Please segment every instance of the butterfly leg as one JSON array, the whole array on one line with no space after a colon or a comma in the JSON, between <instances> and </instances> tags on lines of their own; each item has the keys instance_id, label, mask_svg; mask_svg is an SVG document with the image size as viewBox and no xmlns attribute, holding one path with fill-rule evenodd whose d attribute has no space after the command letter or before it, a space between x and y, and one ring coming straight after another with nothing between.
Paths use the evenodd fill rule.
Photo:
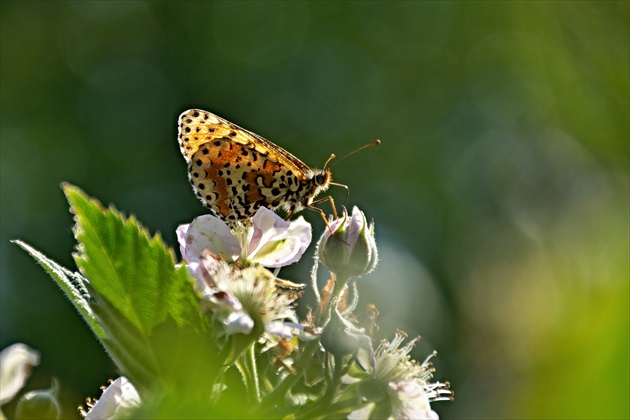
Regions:
<instances>
[{"instance_id":1,"label":"butterfly leg","mask_svg":"<svg viewBox=\"0 0 630 420\"><path fill-rule=\"evenodd\" d=\"M330 185L335 186L341 187L345 189L346 191L346 197L344 201L344 208L347 204L347 203L350 193L349 188L347 185L333 182L331 182Z\"/></svg>"},{"instance_id":2,"label":"butterfly leg","mask_svg":"<svg viewBox=\"0 0 630 420\"><path fill-rule=\"evenodd\" d=\"M325 212L321 209L317 207L311 205L306 207L307 208L314 211L318 212L321 216L331 234L334 235L334 233L328 222Z\"/></svg>"},{"instance_id":3,"label":"butterfly leg","mask_svg":"<svg viewBox=\"0 0 630 420\"><path fill-rule=\"evenodd\" d=\"M321 199L315 201L310 204L307 208L319 212L327 227L331 234L335 234L334 233L328 222L325 212L320 208L315 206L315 204L319 204L326 201L329 201L331 205L334 219L338 219L339 218L337 213L335 204L332 196L328 196Z\"/></svg>"},{"instance_id":4,"label":"butterfly leg","mask_svg":"<svg viewBox=\"0 0 630 420\"><path fill-rule=\"evenodd\" d=\"M327 196L312 202L309 208L316 208L322 215L324 214L323 210L320 209L316 207L314 207L314 205L322 203L326 201L329 201L331 205L333 213L334 219L338 219L338 215L337 213L335 204L333 199L332 196Z\"/></svg>"},{"instance_id":5,"label":"butterfly leg","mask_svg":"<svg viewBox=\"0 0 630 420\"><path fill-rule=\"evenodd\" d=\"M325 213L321 208L315 207L312 205L306 206L306 208L319 212L327 227L331 235L335 236L337 237L335 233L332 229L329 223ZM338 218L332 197L329 196L314 202L311 204L316 204L325 201L330 201L332 206L335 219L339 219ZM342 239L338 238L347 245L349 244Z\"/></svg>"}]
</instances>

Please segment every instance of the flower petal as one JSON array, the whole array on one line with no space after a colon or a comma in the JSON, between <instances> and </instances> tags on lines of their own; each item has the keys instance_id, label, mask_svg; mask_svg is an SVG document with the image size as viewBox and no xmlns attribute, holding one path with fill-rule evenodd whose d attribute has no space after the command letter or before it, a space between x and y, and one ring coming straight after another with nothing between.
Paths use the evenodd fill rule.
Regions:
<instances>
[{"instance_id":1,"label":"flower petal","mask_svg":"<svg viewBox=\"0 0 630 420\"><path fill-rule=\"evenodd\" d=\"M226 292L207 288L207 290L202 293L202 299L212 311L221 314L229 314L235 312L242 312L243 307L240 301L231 294Z\"/></svg>"},{"instance_id":2,"label":"flower petal","mask_svg":"<svg viewBox=\"0 0 630 420\"><path fill-rule=\"evenodd\" d=\"M312 240L312 231L311 226L301 215L299 218L291 222L291 225L289 229L288 235L299 240L300 242L300 247L298 251L297 258L289 263L289 264L297 261L304 253L310 244Z\"/></svg>"},{"instance_id":3,"label":"flower petal","mask_svg":"<svg viewBox=\"0 0 630 420\"><path fill-rule=\"evenodd\" d=\"M187 260L186 255L185 257L186 251L186 240L185 242L186 232L188 231L190 224L181 224L176 230L176 235L177 239L180 249L180 255L181 253L183 260Z\"/></svg>"},{"instance_id":4,"label":"flower petal","mask_svg":"<svg viewBox=\"0 0 630 420\"><path fill-rule=\"evenodd\" d=\"M288 322L276 321L268 323L265 327L265 331L272 336L280 338L286 340L291 340L294 335L298 335L303 331L303 327L299 324Z\"/></svg>"},{"instance_id":5,"label":"flower petal","mask_svg":"<svg viewBox=\"0 0 630 420\"><path fill-rule=\"evenodd\" d=\"M350 219L348 230L348 236L347 241L349 246L351 247L355 244L360 233L366 223L365 215L363 213L357 206L353 206L352 215Z\"/></svg>"},{"instance_id":6,"label":"flower petal","mask_svg":"<svg viewBox=\"0 0 630 420\"><path fill-rule=\"evenodd\" d=\"M292 222L286 221L270 210L265 207L260 207L252 218L253 225L253 229L248 247L248 257L251 257L257 254L262 247L269 242L284 239L286 236L286 232Z\"/></svg>"},{"instance_id":7,"label":"flower petal","mask_svg":"<svg viewBox=\"0 0 630 420\"><path fill-rule=\"evenodd\" d=\"M39 353L22 343L17 343L3 349L0 353L0 406L13 399L16 394L21 390L30 375L31 367L39 364Z\"/></svg>"},{"instance_id":8,"label":"flower petal","mask_svg":"<svg viewBox=\"0 0 630 420\"><path fill-rule=\"evenodd\" d=\"M230 313L223 321L225 327L225 331L227 335L238 334L249 334L252 330L254 326L254 321L248 314L243 311L238 311Z\"/></svg>"},{"instance_id":9,"label":"flower petal","mask_svg":"<svg viewBox=\"0 0 630 420\"><path fill-rule=\"evenodd\" d=\"M282 267L298 261L308 247L312 239L311 225L302 217L290 222L283 219L268 209L261 207L253 217L253 232L249 242L248 259L267 267Z\"/></svg>"},{"instance_id":10,"label":"flower petal","mask_svg":"<svg viewBox=\"0 0 630 420\"><path fill-rule=\"evenodd\" d=\"M394 413L394 418L431 420L439 420L438 414L431 409L429 399L425 391L423 386L416 381L401 381L396 383L390 381L389 385L390 399Z\"/></svg>"},{"instance_id":11,"label":"flower petal","mask_svg":"<svg viewBox=\"0 0 630 420\"><path fill-rule=\"evenodd\" d=\"M95 420L110 419L116 417L121 417L129 414L130 410L140 405L141 401L138 393L133 385L125 376L118 378L107 387L97 402L90 410L85 417L86 420Z\"/></svg>"},{"instance_id":12,"label":"flower petal","mask_svg":"<svg viewBox=\"0 0 630 420\"><path fill-rule=\"evenodd\" d=\"M237 239L232 233L227 224L217 217L210 215L203 215L194 219L186 231L185 235L180 234L180 229L187 225L183 225L178 228L178 237L183 236L184 250L182 256L186 262L194 262L199 261L201 255L204 250L208 250L217 255L222 256L228 259L236 259L242 250ZM180 248L182 245L182 241L180 241Z\"/></svg>"}]
</instances>

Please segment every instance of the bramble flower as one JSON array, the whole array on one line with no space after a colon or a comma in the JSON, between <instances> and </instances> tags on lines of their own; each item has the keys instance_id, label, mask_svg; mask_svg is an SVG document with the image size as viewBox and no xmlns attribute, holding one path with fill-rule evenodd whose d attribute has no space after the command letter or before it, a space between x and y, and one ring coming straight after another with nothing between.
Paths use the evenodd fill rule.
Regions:
<instances>
[{"instance_id":1,"label":"bramble flower","mask_svg":"<svg viewBox=\"0 0 630 420\"><path fill-rule=\"evenodd\" d=\"M211 311L214 317L223 326L222 331L226 336L245 335L249 337L231 341L235 348L232 355L237 355L263 334L269 338L290 340L293 336L302 332L303 328L297 321L293 303L304 286L276 279L273 274L263 267L280 267L298 261L310 243L312 237L310 225L301 217L291 222L284 220L266 208L260 208L251 220L234 224L231 228L219 218L210 215L200 216L189 225L183 225L176 229L181 251L190 273L197 282L197 289L201 292L203 306ZM284 286L285 291L276 286ZM238 264L230 264L233 260Z\"/></svg>"},{"instance_id":2,"label":"bramble flower","mask_svg":"<svg viewBox=\"0 0 630 420\"><path fill-rule=\"evenodd\" d=\"M298 261L306 250L312 239L311 227L302 216L293 221L286 221L267 208L261 207L250 220L234 224L232 228L219 218L211 215L205 215L195 218L192 223L178 226L177 235L182 257L193 271L200 258L202 253L205 249L229 261L239 260L248 263L257 263L267 267L283 267Z\"/></svg>"},{"instance_id":3,"label":"bramble flower","mask_svg":"<svg viewBox=\"0 0 630 420\"><path fill-rule=\"evenodd\" d=\"M260 265L256 265L242 268L233 266L205 251L201 256L199 268L196 273L200 277L203 284L202 297L212 312L219 317L224 325L226 334L249 334L257 325L261 326L260 330L277 337L284 339L291 339L295 333L300 332L301 326L296 322L297 318L293 306L294 301L300 295L295 292L304 286L286 282L281 283L294 287L287 291L277 288L279 281L266 269Z\"/></svg>"},{"instance_id":4,"label":"bramble flower","mask_svg":"<svg viewBox=\"0 0 630 420\"><path fill-rule=\"evenodd\" d=\"M418 381L402 381L397 383L391 382L389 384L388 393L392 408L392 417L398 419L422 419L437 420L439 417L436 412L431 409L429 398L425 389Z\"/></svg>"},{"instance_id":5,"label":"bramble flower","mask_svg":"<svg viewBox=\"0 0 630 420\"><path fill-rule=\"evenodd\" d=\"M141 400L137 390L127 378L123 376L118 378L110 383L104 390L100 398L87 400L88 409L87 411L80 407L78 412L87 420L101 420L119 418L127 416L136 408L140 406Z\"/></svg>"},{"instance_id":6,"label":"bramble flower","mask_svg":"<svg viewBox=\"0 0 630 420\"><path fill-rule=\"evenodd\" d=\"M364 214L355 205L349 218L345 208L343 217L331 222L330 228L325 231L320 240L318 247L319 257L322 263L340 279L349 279L355 277L360 277L373 271L377 264L378 254L374 236L374 223L368 224Z\"/></svg>"},{"instance_id":7,"label":"bramble flower","mask_svg":"<svg viewBox=\"0 0 630 420\"><path fill-rule=\"evenodd\" d=\"M429 360L437 354L435 352L420 363L410 358L409 353L419 338L414 338L401 348L401 345L407 336L403 333L397 332L391 343L384 339L374 353L374 360L371 362L369 355L359 352L358 363L361 364L372 379L361 381L348 376L345 381L358 384L360 392L369 403L360 409L353 411L348 418L354 419L380 417L403 419L438 419L438 415L430 408L430 402L445 400L451 400L453 393L450 389L449 383L430 382L433 376L434 368Z\"/></svg>"}]
</instances>

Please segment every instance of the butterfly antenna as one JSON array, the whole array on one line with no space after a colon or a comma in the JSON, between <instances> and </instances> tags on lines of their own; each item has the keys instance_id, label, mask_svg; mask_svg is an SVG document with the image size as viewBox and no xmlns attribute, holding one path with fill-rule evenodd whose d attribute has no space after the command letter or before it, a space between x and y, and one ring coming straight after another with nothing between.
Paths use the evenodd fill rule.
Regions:
<instances>
[{"instance_id":1,"label":"butterfly antenna","mask_svg":"<svg viewBox=\"0 0 630 420\"><path fill-rule=\"evenodd\" d=\"M325 163L323 168L326 169L326 168L331 161L337 156L334 153L330 155L330 156Z\"/></svg>"},{"instance_id":2,"label":"butterfly antenna","mask_svg":"<svg viewBox=\"0 0 630 420\"><path fill-rule=\"evenodd\" d=\"M374 141L356 149L347 154L329 166L332 167L336 165L348 157L352 155L369 147L376 146L382 143L378 139ZM333 153L326 163L327 165L335 156Z\"/></svg>"}]
</instances>

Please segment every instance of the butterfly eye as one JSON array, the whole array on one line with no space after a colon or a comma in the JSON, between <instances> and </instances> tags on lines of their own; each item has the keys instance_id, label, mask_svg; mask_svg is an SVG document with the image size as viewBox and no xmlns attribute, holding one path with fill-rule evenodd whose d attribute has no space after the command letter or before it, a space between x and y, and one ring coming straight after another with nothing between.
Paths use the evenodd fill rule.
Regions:
<instances>
[{"instance_id":1,"label":"butterfly eye","mask_svg":"<svg viewBox=\"0 0 630 420\"><path fill-rule=\"evenodd\" d=\"M322 172L321 172L317 174L315 178L316 183L322 185L320 184L325 184L326 180L326 177L324 173Z\"/></svg>"}]
</instances>

